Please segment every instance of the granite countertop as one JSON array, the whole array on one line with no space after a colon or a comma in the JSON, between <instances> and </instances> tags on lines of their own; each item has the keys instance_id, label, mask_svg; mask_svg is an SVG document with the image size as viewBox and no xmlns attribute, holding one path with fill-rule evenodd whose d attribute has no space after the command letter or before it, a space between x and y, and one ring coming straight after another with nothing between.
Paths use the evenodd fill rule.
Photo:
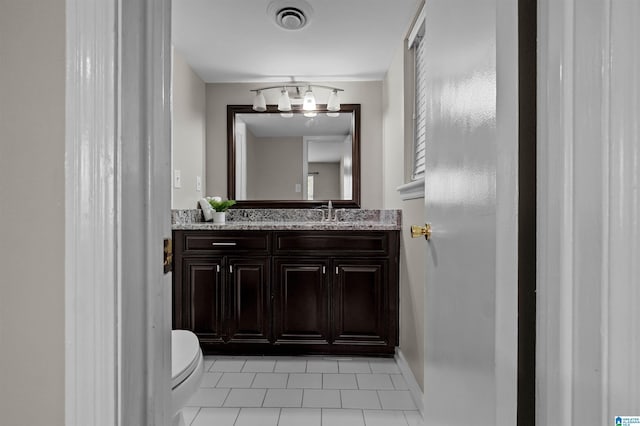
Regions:
<instances>
[{"instance_id":1,"label":"granite countertop","mask_svg":"<svg viewBox=\"0 0 640 426\"><path fill-rule=\"evenodd\" d=\"M198 222L179 224L173 224L171 229L178 230L397 230L401 229L399 225L386 223L372 222L311 222L307 221L303 222L283 221L230 221L224 224L220 224L211 222Z\"/></svg>"},{"instance_id":2,"label":"granite countertop","mask_svg":"<svg viewBox=\"0 0 640 426\"><path fill-rule=\"evenodd\" d=\"M172 229L177 230L318 230L366 231L373 230L401 230L401 210L380 210L348 209L339 211L337 221L322 221L321 211L305 209L236 209L227 211L226 223L222 224L203 221L202 210L172 210Z\"/></svg>"}]
</instances>

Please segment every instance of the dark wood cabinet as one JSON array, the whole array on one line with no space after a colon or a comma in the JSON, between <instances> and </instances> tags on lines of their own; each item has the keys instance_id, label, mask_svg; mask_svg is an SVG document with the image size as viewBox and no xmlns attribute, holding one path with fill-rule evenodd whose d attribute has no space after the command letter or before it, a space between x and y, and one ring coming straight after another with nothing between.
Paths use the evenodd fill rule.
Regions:
<instances>
[{"instance_id":1,"label":"dark wood cabinet","mask_svg":"<svg viewBox=\"0 0 640 426\"><path fill-rule=\"evenodd\" d=\"M222 258L216 257L209 258L185 258L182 263L183 279L184 287L182 293L182 310L180 314L182 327L193 331L202 339L208 342L215 343L220 343L225 335L224 328L224 308L225 300L223 280L221 276Z\"/></svg>"},{"instance_id":2,"label":"dark wood cabinet","mask_svg":"<svg viewBox=\"0 0 640 426\"><path fill-rule=\"evenodd\" d=\"M199 337L205 353L292 353L370 355L392 355L398 343L398 285L399 231L208 231L174 230L173 327L193 330Z\"/></svg>"},{"instance_id":3,"label":"dark wood cabinet","mask_svg":"<svg viewBox=\"0 0 640 426\"><path fill-rule=\"evenodd\" d=\"M291 258L275 258L274 295L274 343L278 345L287 344L302 344L325 345L329 344L329 318L328 314L329 292L327 275L328 261L324 259L309 258Z\"/></svg>"},{"instance_id":4,"label":"dark wood cabinet","mask_svg":"<svg viewBox=\"0 0 640 426\"><path fill-rule=\"evenodd\" d=\"M235 343L268 343L270 334L270 313L271 295L269 287L270 263L266 257L257 256L255 257L231 257L227 259L228 269L226 292L228 315L228 341Z\"/></svg>"},{"instance_id":5,"label":"dark wood cabinet","mask_svg":"<svg viewBox=\"0 0 640 426\"><path fill-rule=\"evenodd\" d=\"M385 346L392 335L394 330L389 329L390 323L386 321L394 312L386 302L388 298L385 282L387 268L387 260L356 260L336 259L332 302L332 309L333 343L337 345L363 344Z\"/></svg>"}]
</instances>

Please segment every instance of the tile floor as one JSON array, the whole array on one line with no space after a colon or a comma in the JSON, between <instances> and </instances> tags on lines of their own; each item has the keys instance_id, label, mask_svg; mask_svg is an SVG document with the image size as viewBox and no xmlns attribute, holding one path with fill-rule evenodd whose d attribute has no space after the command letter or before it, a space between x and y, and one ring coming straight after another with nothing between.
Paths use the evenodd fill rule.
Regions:
<instances>
[{"instance_id":1,"label":"tile floor","mask_svg":"<svg viewBox=\"0 0 640 426\"><path fill-rule=\"evenodd\" d=\"M421 426L422 420L398 367L393 359L325 357L242 357L206 356L205 361L205 374L200 388L192 398L184 410L186 424L192 426Z\"/></svg>"}]
</instances>

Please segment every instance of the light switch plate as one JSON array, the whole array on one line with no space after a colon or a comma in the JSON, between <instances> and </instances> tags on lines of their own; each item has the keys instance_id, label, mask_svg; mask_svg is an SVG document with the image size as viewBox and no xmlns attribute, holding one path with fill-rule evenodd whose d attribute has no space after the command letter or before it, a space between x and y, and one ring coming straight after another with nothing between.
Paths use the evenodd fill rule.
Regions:
<instances>
[{"instance_id":1,"label":"light switch plate","mask_svg":"<svg viewBox=\"0 0 640 426\"><path fill-rule=\"evenodd\" d=\"M196 176L196 191L201 191L202 187L202 185L201 176Z\"/></svg>"},{"instance_id":2,"label":"light switch plate","mask_svg":"<svg viewBox=\"0 0 640 426\"><path fill-rule=\"evenodd\" d=\"M181 178L181 174L180 170L176 169L174 171L174 188L181 188L182 184Z\"/></svg>"},{"instance_id":3,"label":"light switch plate","mask_svg":"<svg viewBox=\"0 0 640 426\"><path fill-rule=\"evenodd\" d=\"M295 191L296 193L300 193L302 191L301 184L295 184Z\"/></svg>"}]
</instances>

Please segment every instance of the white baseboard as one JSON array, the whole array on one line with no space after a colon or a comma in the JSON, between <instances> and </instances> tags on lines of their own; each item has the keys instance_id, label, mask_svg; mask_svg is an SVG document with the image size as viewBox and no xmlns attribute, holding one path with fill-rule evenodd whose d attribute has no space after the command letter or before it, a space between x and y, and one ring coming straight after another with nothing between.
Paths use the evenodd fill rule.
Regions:
<instances>
[{"instance_id":1,"label":"white baseboard","mask_svg":"<svg viewBox=\"0 0 640 426\"><path fill-rule=\"evenodd\" d=\"M409 388L410 393L422 417L424 418L424 403L423 401L424 395L418 383L405 358L400 348L396 348L395 360Z\"/></svg>"}]
</instances>

